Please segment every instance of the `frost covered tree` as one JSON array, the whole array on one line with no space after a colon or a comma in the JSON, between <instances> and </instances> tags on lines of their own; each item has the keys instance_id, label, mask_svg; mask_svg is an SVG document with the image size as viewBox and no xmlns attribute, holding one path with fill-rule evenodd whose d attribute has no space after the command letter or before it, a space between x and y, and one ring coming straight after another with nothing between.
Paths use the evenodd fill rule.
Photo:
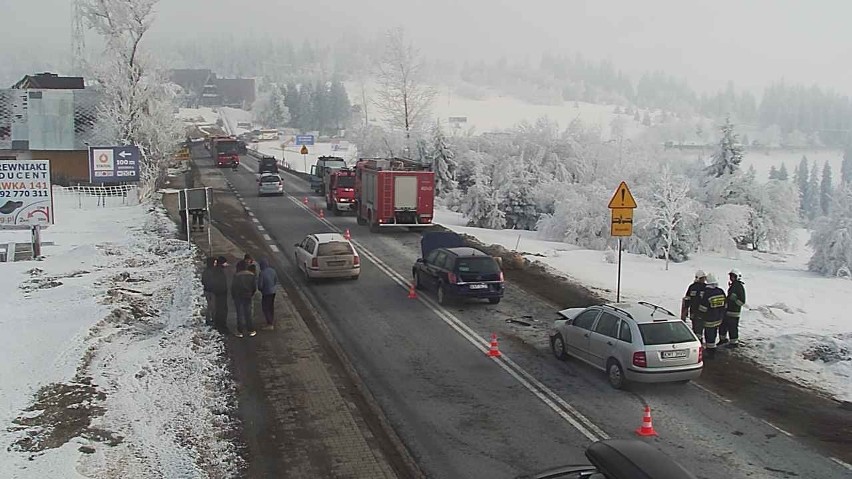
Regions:
<instances>
[{"instance_id":1,"label":"frost covered tree","mask_svg":"<svg viewBox=\"0 0 852 479\"><path fill-rule=\"evenodd\" d=\"M803 207L801 212L804 219L805 213L805 205L808 201L809 191L808 192L809 180L809 176L808 161L806 156L803 156L797 168L794 173L794 180L797 186Z\"/></svg>"},{"instance_id":2,"label":"frost covered tree","mask_svg":"<svg viewBox=\"0 0 852 479\"><path fill-rule=\"evenodd\" d=\"M802 202L802 208L804 209L805 217L810 220L813 220L820 215L821 211L820 202L820 180L819 171L816 162L814 162L809 174L806 195Z\"/></svg>"},{"instance_id":3,"label":"frost covered tree","mask_svg":"<svg viewBox=\"0 0 852 479\"><path fill-rule=\"evenodd\" d=\"M666 166L652 186L650 221L649 226L656 233L651 246L664 257L666 271L671 260L678 262L688 259L688 254L692 249L689 236L689 222L697 217L695 201L688 197L689 189L689 182L687 178L675 175Z\"/></svg>"},{"instance_id":4,"label":"frost covered tree","mask_svg":"<svg viewBox=\"0 0 852 479\"><path fill-rule=\"evenodd\" d=\"M497 192L493 187L490 166L480 162L476 164L472 178L473 183L467 190L462 202L462 213L468 220L468 226L492 229L501 229L505 227L505 214L499 209L500 199Z\"/></svg>"},{"instance_id":5,"label":"frost covered tree","mask_svg":"<svg viewBox=\"0 0 852 479\"><path fill-rule=\"evenodd\" d=\"M155 191L158 183L164 178L167 159L177 146L182 134L181 126L174 116L174 109L176 93L166 80L163 70L156 67L152 60L141 52L141 42L153 22L154 10L157 0L81 0L81 10L89 26L104 39L104 51L96 65L92 65L92 75L103 93L103 100L99 106L100 128L111 133L117 143L139 145L142 155L140 167L140 197L147 197Z\"/></svg>"},{"instance_id":6,"label":"frost covered tree","mask_svg":"<svg viewBox=\"0 0 852 479\"><path fill-rule=\"evenodd\" d=\"M828 276L835 276L852 277L852 186L844 184L838 192L830 210L829 216L822 218L817 222L808 244L813 249L814 253L809 262L809 270Z\"/></svg>"},{"instance_id":7,"label":"frost covered tree","mask_svg":"<svg viewBox=\"0 0 852 479\"><path fill-rule=\"evenodd\" d=\"M778 179L782 181L787 181L789 178L789 174L787 169L785 163L782 162L781 166L778 171Z\"/></svg>"},{"instance_id":8,"label":"frost covered tree","mask_svg":"<svg viewBox=\"0 0 852 479\"><path fill-rule=\"evenodd\" d=\"M743 158L743 149L738 140L738 136L734 131L734 126L731 124L730 119L726 119L725 124L720 127L721 134L721 138L716 150L711 158L711 163L708 169L709 174L715 177L720 177L726 174L732 174L739 170L741 162Z\"/></svg>"},{"instance_id":9,"label":"frost covered tree","mask_svg":"<svg viewBox=\"0 0 852 479\"><path fill-rule=\"evenodd\" d=\"M773 165L772 165L769 172L768 177L771 180L775 180L779 179L779 173L777 168Z\"/></svg>"},{"instance_id":10,"label":"frost covered tree","mask_svg":"<svg viewBox=\"0 0 852 479\"><path fill-rule=\"evenodd\" d=\"M445 195L456 188L455 175L456 164L455 157L455 153L450 146L441 126L438 123L433 130L432 151L430 157L432 168L435 174L436 191L436 195Z\"/></svg>"},{"instance_id":11,"label":"frost covered tree","mask_svg":"<svg viewBox=\"0 0 852 479\"><path fill-rule=\"evenodd\" d=\"M290 121L290 116L289 109L285 103L285 94L277 84L270 84L263 93L259 95L252 108L255 120L267 127L274 128L278 128L286 126Z\"/></svg>"},{"instance_id":12,"label":"frost covered tree","mask_svg":"<svg viewBox=\"0 0 852 479\"><path fill-rule=\"evenodd\" d=\"M436 95L435 89L425 83L425 65L418 50L406 39L403 29L399 28L388 31L384 53L378 65L377 76L378 85L375 102L376 106L384 116L386 122L393 129L404 130L406 138L410 138L411 132L422 126L428 118L430 109Z\"/></svg>"},{"instance_id":13,"label":"frost covered tree","mask_svg":"<svg viewBox=\"0 0 852 479\"><path fill-rule=\"evenodd\" d=\"M840 176L841 183L848 184L852 184L852 145L849 145L844 149L843 158L841 166L841 178Z\"/></svg>"},{"instance_id":14,"label":"frost covered tree","mask_svg":"<svg viewBox=\"0 0 852 479\"><path fill-rule=\"evenodd\" d=\"M833 192L832 181L832 173L830 165L826 160L823 167L820 188L820 209L823 216L828 215L830 209Z\"/></svg>"}]
</instances>

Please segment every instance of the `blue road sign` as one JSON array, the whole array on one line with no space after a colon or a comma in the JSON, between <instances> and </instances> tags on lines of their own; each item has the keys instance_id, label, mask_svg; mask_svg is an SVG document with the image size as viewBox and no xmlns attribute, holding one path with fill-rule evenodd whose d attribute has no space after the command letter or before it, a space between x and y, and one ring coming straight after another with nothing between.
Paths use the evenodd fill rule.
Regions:
<instances>
[{"instance_id":1,"label":"blue road sign","mask_svg":"<svg viewBox=\"0 0 852 479\"><path fill-rule=\"evenodd\" d=\"M295 142L296 145L306 145L310 146L314 145L314 136L312 135L296 135Z\"/></svg>"},{"instance_id":2,"label":"blue road sign","mask_svg":"<svg viewBox=\"0 0 852 479\"><path fill-rule=\"evenodd\" d=\"M124 182L138 182L140 169L140 152L138 146L106 146L102 147L89 147L89 156L90 182L95 183Z\"/></svg>"}]
</instances>

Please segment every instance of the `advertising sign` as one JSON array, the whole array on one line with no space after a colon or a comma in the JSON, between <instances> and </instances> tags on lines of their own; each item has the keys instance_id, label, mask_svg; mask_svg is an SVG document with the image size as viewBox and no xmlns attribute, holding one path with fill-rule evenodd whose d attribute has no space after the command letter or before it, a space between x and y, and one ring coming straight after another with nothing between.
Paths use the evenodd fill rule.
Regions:
<instances>
[{"instance_id":1,"label":"advertising sign","mask_svg":"<svg viewBox=\"0 0 852 479\"><path fill-rule=\"evenodd\" d=\"M0 229L24 226L47 226L54 223L53 208L49 160L0 160Z\"/></svg>"},{"instance_id":2,"label":"advertising sign","mask_svg":"<svg viewBox=\"0 0 852 479\"><path fill-rule=\"evenodd\" d=\"M298 145L306 145L310 146L314 145L314 136L312 135L296 135L295 140L295 144Z\"/></svg>"},{"instance_id":3,"label":"advertising sign","mask_svg":"<svg viewBox=\"0 0 852 479\"><path fill-rule=\"evenodd\" d=\"M137 146L107 146L105 147L89 147L89 156L90 182L95 183L124 182L139 182L140 152Z\"/></svg>"}]
</instances>

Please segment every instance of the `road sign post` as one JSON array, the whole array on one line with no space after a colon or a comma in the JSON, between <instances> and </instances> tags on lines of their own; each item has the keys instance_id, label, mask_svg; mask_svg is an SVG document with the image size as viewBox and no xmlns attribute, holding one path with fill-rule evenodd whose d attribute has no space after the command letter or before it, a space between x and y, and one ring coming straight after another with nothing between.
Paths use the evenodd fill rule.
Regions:
<instances>
[{"instance_id":1,"label":"road sign post","mask_svg":"<svg viewBox=\"0 0 852 479\"><path fill-rule=\"evenodd\" d=\"M308 174L307 163L307 156L309 152L308 147L304 144L302 144L302 147L300 151L303 157L303 164L304 172ZM313 138L312 135L311 138ZM313 144L312 141L311 144Z\"/></svg>"},{"instance_id":2,"label":"road sign post","mask_svg":"<svg viewBox=\"0 0 852 479\"><path fill-rule=\"evenodd\" d=\"M622 181L615 192L607 207L611 210L611 236L618 238L618 262L617 295L616 302L620 302L621 275L622 267L622 238L632 236L633 232L633 214L634 210L637 206L635 199L631 193L626 183Z\"/></svg>"},{"instance_id":3,"label":"road sign post","mask_svg":"<svg viewBox=\"0 0 852 479\"><path fill-rule=\"evenodd\" d=\"M89 147L89 161L90 183L136 182L140 181L140 166L141 156L139 148L133 145L115 146Z\"/></svg>"}]
</instances>

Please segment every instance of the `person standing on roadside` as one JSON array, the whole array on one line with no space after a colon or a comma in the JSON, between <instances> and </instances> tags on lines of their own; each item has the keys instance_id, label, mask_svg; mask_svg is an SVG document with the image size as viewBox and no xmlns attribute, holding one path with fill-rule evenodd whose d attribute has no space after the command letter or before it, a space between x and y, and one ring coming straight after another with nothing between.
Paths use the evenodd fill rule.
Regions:
<instances>
[{"instance_id":1,"label":"person standing on roadside","mask_svg":"<svg viewBox=\"0 0 852 479\"><path fill-rule=\"evenodd\" d=\"M213 296L213 304L215 310L213 320L213 325L216 330L223 334L227 334L228 330L227 326L228 308L228 282L225 269L228 265L226 257L220 255L215 262L215 266L211 272L210 277L210 290Z\"/></svg>"},{"instance_id":2,"label":"person standing on roadside","mask_svg":"<svg viewBox=\"0 0 852 479\"><path fill-rule=\"evenodd\" d=\"M235 275L231 287L231 294L235 304L237 320L237 331L235 335L240 338L244 337L244 332L251 336L257 335L253 326L251 305L256 289L256 281L255 276L248 268L245 261L243 260L237 263Z\"/></svg>"},{"instance_id":3,"label":"person standing on roadside","mask_svg":"<svg viewBox=\"0 0 852 479\"><path fill-rule=\"evenodd\" d=\"M206 260L206 267L202 274L201 279L204 294L207 304L205 312L205 325L210 326L214 325L215 307L215 295L212 290L213 275L215 274L216 264L216 259L212 257L208 257Z\"/></svg>"},{"instance_id":4,"label":"person standing on roadside","mask_svg":"<svg viewBox=\"0 0 852 479\"><path fill-rule=\"evenodd\" d=\"M741 312L746 300L746 295L742 275L737 269L732 269L729 274L729 286L727 294L726 313L725 317L719 331L720 338L719 345L726 344L726 348L735 348L739 346L738 341L738 328ZM727 338L730 334L730 340Z\"/></svg>"},{"instance_id":5,"label":"person standing on roadside","mask_svg":"<svg viewBox=\"0 0 852 479\"><path fill-rule=\"evenodd\" d=\"M278 284L277 271L271 267L267 258L262 258L259 262L260 268L260 272L258 276L258 289L261 294L261 305L266 323L262 328L264 330L274 330L274 304L276 291Z\"/></svg>"},{"instance_id":6,"label":"person standing on roadside","mask_svg":"<svg viewBox=\"0 0 852 479\"><path fill-rule=\"evenodd\" d=\"M713 359L715 354L718 329L721 324L726 312L726 296L725 291L718 287L718 281L712 273L706 276L706 285L699 309L704 328L704 341L705 353L704 357L707 359Z\"/></svg>"},{"instance_id":7,"label":"person standing on roadside","mask_svg":"<svg viewBox=\"0 0 852 479\"><path fill-rule=\"evenodd\" d=\"M681 319L685 321L689 317L692 323L692 330L701 341L703 337L703 325L701 321L701 315L699 308L704 291L706 287L706 273L699 269L695 274L693 283L688 288L684 297L681 312Z\"/></svg>"}]
</instances>

